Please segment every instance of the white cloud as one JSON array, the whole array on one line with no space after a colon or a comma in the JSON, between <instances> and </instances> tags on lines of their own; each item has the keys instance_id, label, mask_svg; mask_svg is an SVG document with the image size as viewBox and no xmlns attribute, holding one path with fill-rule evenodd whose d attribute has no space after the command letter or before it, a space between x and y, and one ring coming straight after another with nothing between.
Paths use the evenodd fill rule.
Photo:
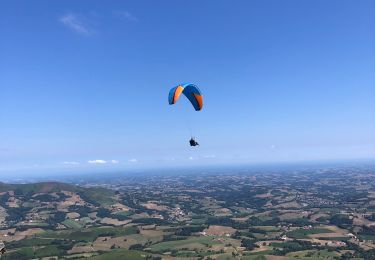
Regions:
<instances>
[{"instance_id":1,"label":"white cloud","mask_svg":"<svg viewBox=\"0 0 375 260\"><path fill-rule=\"evenodd\" d=\"M120 162L117 160L111 160L111 163L114 164L118 164Z\"/></svg>"},{"instance_id":2,"label":"white cloud","mask_svg":"<svg viewBox=\"0 0 375 260\"><path fill-rule=\"evenodd\" d=\"M91 164L105 164L108 162L104 160L96 159L98 160L89 160L88 163Z\"/></svg>"},{"instance_id":3,"label":"white cloud","mask_svg":"<svg viewBox=\"0 0 375 260\"><path fill-rule=\"evenodd\" d=\"M89 36L93 34L94 32L89 26L82 21L82 18L75 14L69 13L64 15L58 20L61 22L61 23L72 30L77 33L85 36Z\"/></svg>"},{"instance_id":4,"label":"white cloud","mask_svg":"<svg viewBox=\"0 0 375 260\"><path fill-rule=\"evenodd\" d=\"M139 161L137 159L133 158L128 161L132 163L137 163Z\"/></svg>"},{"instance_id":5,"label":"white cloud","mask_svg":"<svg viewBox=\"0 0 375 260\"><path fill-rule=\"evenodd\" d=\"M137 22L138 20L138 18L134 16L134 15L127 11L116 11L115 14L122 18L126 19L130 21Z\"/></svg>"},{"instance_id":6,"label":"white cloud","mask_svg":"<svg viewBox=\"0 0 375 260\"><path fill-rule=\"evenodd\" d=\"M216 155L206 155L204 156L203 157L203 158L208 159L212 159L216 158Z\"/></svg>"},{"instance_id":7,"label":"white cloud","mask_svg":"<svg viewBox=\"0 0 375 260\"><path fill-rule=\"evenodd\" d=\"M194 157L191 156L187 158L190 160L194 160Z\"/></svg>"},{"instance_id":8,"label":"white cloud","mask_svg":"<svg viewBox=\"0 0 375 260\"><path fill-rule=\"evenodd\" d=\"M62 163L62 164L67 165L78 165L81 163L74 161L65 161L63 162Z\"/></svg>"},{"instance_id":9,"label":"white cloud","mask_svg":"<svg viewBox=\"0 0 375 260\"><path fill-rule=\"evenodd\" d=\"M276 145L270 145L270 147L269 147L271 150L276 149Z\"/></svg>"}]
</instances>

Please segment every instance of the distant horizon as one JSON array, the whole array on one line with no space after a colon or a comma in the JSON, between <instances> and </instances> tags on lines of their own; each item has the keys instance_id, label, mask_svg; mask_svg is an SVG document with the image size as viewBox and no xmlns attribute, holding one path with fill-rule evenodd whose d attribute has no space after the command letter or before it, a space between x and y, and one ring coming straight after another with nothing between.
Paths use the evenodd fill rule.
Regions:
<instances>
[{"instance_id":1,"label":"distant horizon","mask_svg":"<svg viewBox=\"0 0 375 260\"><path fill-rule=\"evenodd\" d=\"M1 182L9 183L26 182L38 182L38 180L45 181L52 181L56 180L60 182L64 182L64 178L68 178L71 181L75 179L77 180L81 178L86 179L92 177L105 179L115 175L117 177L136 176L140 174L143 176L149 175L168 174L176 175L177 174L220 174L227 171L234 171L238 170L243 171L265 171L270 170L278 172L282 172L288 170L294 170L302 168L314 169L328 167L338 168L353 167L366 167L375 166L375 159L359 159L355 160L331 160L309 161L281 162L257 163L241 163L233 164L225 163L221 164L191 165L180 165L164 167L149 167L125 169L100 169L96 168L92 169L83 169L79 170L75 169L71 171L62 171L57 169L51 170L51 169L39 172L25 171L1 172L2 176Z\"/></svg>"}]
</instances>

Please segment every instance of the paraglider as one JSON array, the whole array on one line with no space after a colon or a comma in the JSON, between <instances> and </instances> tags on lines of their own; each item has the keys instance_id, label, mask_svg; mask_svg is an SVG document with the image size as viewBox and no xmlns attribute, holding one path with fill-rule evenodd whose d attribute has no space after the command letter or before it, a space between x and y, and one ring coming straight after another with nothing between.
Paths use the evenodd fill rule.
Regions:
<instances>
[{"instance_id":1,"label":"paraglider","mask_svg":"<svg viewBox=\"0 0 375 260\"><path fill-rule=\"evenodd\" d=\"M172 105L176 103L183 93L190 102L196 111L198 111L202 110L203 106L203 98L202 94L200 90L196 85L189 83L187 84L182 84L175 87L170 90L168 100L169 100L169 104ZM199 146L198 141L197 143L193 137L192 136L189 142L191 147L192 146Z\"/></svg>"},{"instance_id":2,"label":"paraglider","mask_svg":"<svg viewBox=\"0 0 375 260\"><path fill-rule=\"evenodd\" d=\"M199 147L199 143L192 137L189 142L190 144L190 146L197 146L198 145Z\"/></svg>"}]
</instances>

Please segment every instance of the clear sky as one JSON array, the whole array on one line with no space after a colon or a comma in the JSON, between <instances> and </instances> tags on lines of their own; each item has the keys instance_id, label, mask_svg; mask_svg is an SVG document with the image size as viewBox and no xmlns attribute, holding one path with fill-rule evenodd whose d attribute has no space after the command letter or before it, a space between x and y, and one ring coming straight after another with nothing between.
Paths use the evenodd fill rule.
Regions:
<instances>
[{"instance_id":1,"label":"clear sky","mask_svg":"<svg viewBox=\"0 0 375 260\"><path fill-rule=\"evenodd\" d=\"M375 159L375 1L358 0L254 1L174 1L107 1L82 0L46 1L25 1L13 0L0 2L0 172L98 169L120 169L161 166L317 160L358 159ZM205 96L205 108L196 113L185 98L172 107L167 104L168 89L185 82L197 83ZM197 148L189 148L190 130L201 146Z\"/></svg>"}]
</instances>

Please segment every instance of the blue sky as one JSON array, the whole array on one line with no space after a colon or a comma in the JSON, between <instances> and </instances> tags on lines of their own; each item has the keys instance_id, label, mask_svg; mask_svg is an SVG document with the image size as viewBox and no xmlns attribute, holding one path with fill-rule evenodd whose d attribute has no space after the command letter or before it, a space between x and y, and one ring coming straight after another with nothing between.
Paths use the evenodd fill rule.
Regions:
<instances>
[{"instance_id":1,"label":"blue sky","mask_svg":"<svg viewBox=\"0 0 375 260\"><path fill-rule=\"evenodd\" d=\"M14 1L0 2L0 172L24 171L37 172L54 170L113 169L230 163L248 163L315 160L375 159L375 1L369 1L127 1L28 1ZM169 89L182 82L196 83L204 93L205 107L201 112L195 112L186 100L181 99L175 106L168 106L167 99ZM191 130L202 146L194 150L187 145Z\"/></svg>"}]
</instances>

